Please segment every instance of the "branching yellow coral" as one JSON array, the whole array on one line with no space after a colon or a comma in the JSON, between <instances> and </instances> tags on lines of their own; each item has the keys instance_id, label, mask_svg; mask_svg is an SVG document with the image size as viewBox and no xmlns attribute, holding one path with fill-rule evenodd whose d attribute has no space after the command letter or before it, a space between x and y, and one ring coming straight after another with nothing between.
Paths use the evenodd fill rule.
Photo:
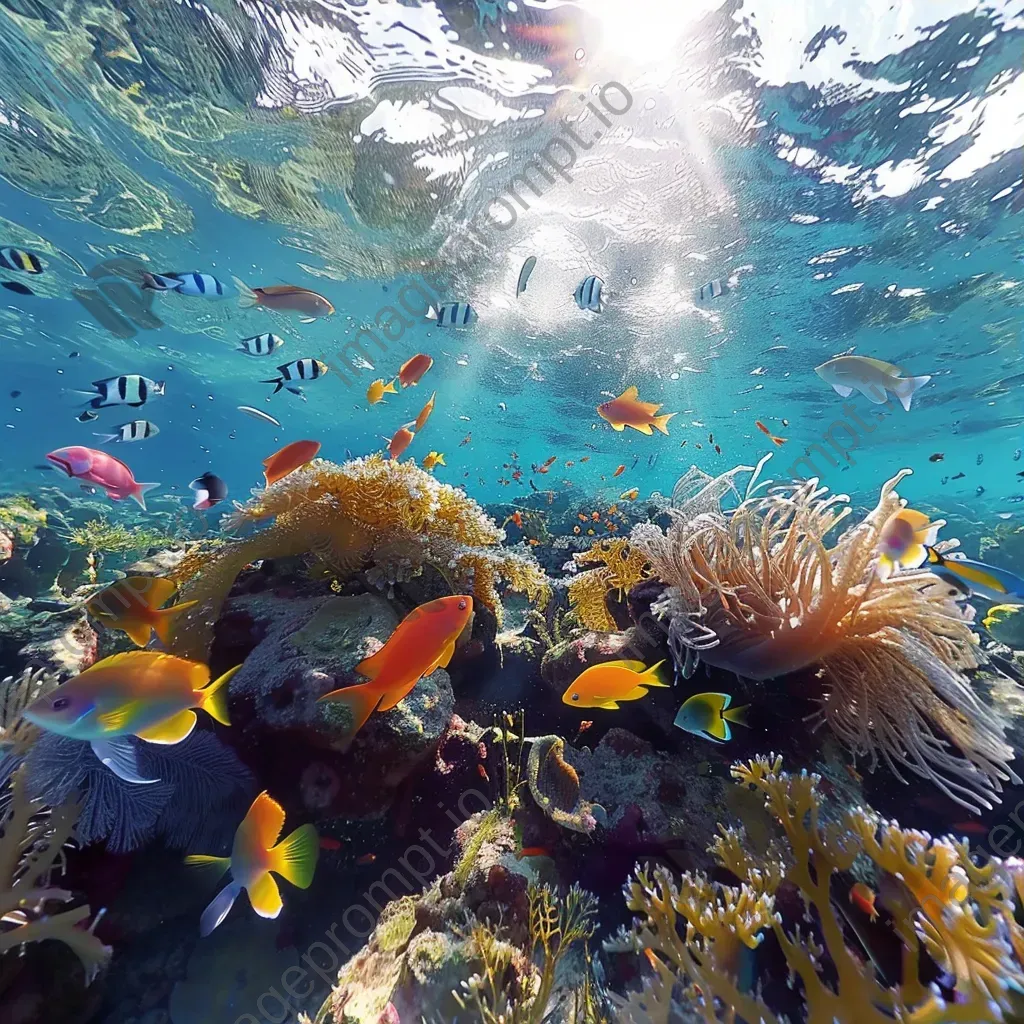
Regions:
<instances>
[{"instance_id":1,"label":"branching yellow coral","mask_svg":"<svg viewBox=\"0 0 1024 1024\"><path fill-rule=\"evenodd\" d=\"M633 546L623 538L600 540L589 551L574 554L573 559L578 566L598 563L596 567L579 573L569 585L567 592L571 607L586 628L610 633L618 629L608 610L605 598L609 592L616 591L620 599L631 588L649 575L647 558L643 551Z\"/></svg>"},{"instance_id":2,"label":"branching yellow coral","mask_svg":"<svg viewBox=\"0 0 1024 1024\"><path fill-rule=\"evenodd\" d=\"M741 878L739 888L713 883L700 874L684 874L679 884L661 867L651 876L641 869L626 890L628 906L644 916L614 947L646 950L664 988L682 981L708 1022L760 1021L775 1024L779 1019L754 988L740 986L735 972L739 945L755 948L770 928L804 997L806 1024L948 1024L999 1019L1010 1006L1011 990L1024 987L1024 969L1016 954L1021 931L1014 921L1014 881L1007 866L996 860L978 868L964 844L902 828L861 807L848 811L840 824L823 825L817 775L782 773L781 760L773 755L733 767L734 778L764 796L766 809L778 819L789 846L783 858L769 852L767 860L742 849L737 833L725 829L710 849L721 865ZM836 901L843 888L834 877L849 870L857 856L870 859L885 890L885 906L903 946L901 979L893 986L879 976L868 959L850 948ZM788 931L775 907L776 891L783 884L797 887L821 938ZM920 983L924 953L948 973L955 985L956 1001L946 1001L935 988Z\"/></svg>"},{"instance_id":3,"label":"branching yellow coral","mask_svg":"<svg viewBox=\"0 0 1024 1024\"><path fill-rule=\"evenodd\" d=\"M424 565L433 565L456 587L466 588L501 619L499 585L504 584L543 606L550 588L541 567L528 555L499 548L504 533L462 490L441 483L410 460L402 464L376 455L339 465L319 459L256 494L253 499L225 519L229 528L274 521L249 537L224 544L213 552L198 547L189 553L172 574L183 600L199 601L178 626L172 645L177 654L203 659L207 656L214 620L238 573L253 560L312 554L340 577L373 566L391 566L403 562L407 575L421 571Z\"/></svg>"}]
</instances>

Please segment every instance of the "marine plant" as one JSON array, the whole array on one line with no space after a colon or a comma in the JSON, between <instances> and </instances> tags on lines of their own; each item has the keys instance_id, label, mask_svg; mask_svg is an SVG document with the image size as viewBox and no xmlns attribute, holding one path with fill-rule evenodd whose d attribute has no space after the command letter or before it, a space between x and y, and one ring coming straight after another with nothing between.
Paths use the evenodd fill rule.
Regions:
<instances>
[{"instance_id":1,"label":"marine plant","mask_svg":"<svg viewBox=\"0 0 1024 1024\"><path fill-rule=\"evenodd\" d=\"M549 595L548 579L530 555L499 547L504 534L475 501L458 489L441 483L410 460L403 463L374 455L340 464L318 459L263 490L226 518L228 529L267 524L254 535L228 542L212 552L199 546L188 553L172 574L183 600L199 600L199 605L183 617L172 643L175 653L205 659L219 609L241 569L254 560L312 554L341 577L393 563L403 563L400 579L420 573L426 565L435 566L454 587L467 589L501 620L500 586L504 584L543 606Z\"/></svg>"},{"instance_id":2,"label":"marine plant","mask_svg":"<svg viewBox=\"0 0 1024 1024\"><path fill-rule=\"evenodd\" d=\"M176 538L160 530L141 526L130 526L102 519L94 519L72 529L68 539L72 545L83 548L94 554L127 554L158 547L168 547L178 542Z\"/></svg>"},{"instance_id":3,"label":"marine plant","mask_svg":"<svg viewBox=\"0 0 1024 1024\"><path fill-rule=\"evenodd\" d=\"M614 590L621 601L627 591L650 575L647 555L643 549L633 545L624 537L597 541L588 551L574 554L572 558L577 566L594 565L572 578L567 591L571 609L579 621L588 629L606 632L618 631L618 627L608 610L606 596Z\"/></svg>"},{"instance_id":4,"label":"marine plant","mask_svg":"<svg viewBox=\"0 0 1024 1024\"><path fill-rule=\"evenodd\" d=\"M1014 990L1024 985L1021 955L1024 930L1015 922L1015 884L1007 865L994 858L978 867L965 842L905 829L864 807L851 808L828 823L818 788L820 775L783 773L780 758L771 754L731 768L737 783L757 791L785 834L786 850L776 843L754 853L739 831L723 826L709 850L720 866L738 878L738 887L714 882L701 873L685 872L677 882L666 868L639 868L625 890L628 908L640 915L631 928L606 944L606 949L643 951L655 974L654 983L615 1001L632 1024L667 1020L672 989L679 984L707 1022L755 1021L778 1024L783 1020L765 1001L758 987L741 984L736 969L741 948L756 949L769 931L774 935L804 1002L806 1024L892 1024L892 1020L934 1024L1001 1019ZM869 862L902 949L901 971L895 983L882 977L871 958L854 948L837 901L845 899L843 877L858 860ZM796 888L807 908L803 927L788 928L776 900L782 888ZM940 968L948 999L938 986L921 982L922 968L929 959Z\"/></svg>"},{"instance_id":5,"label":"marine plant","mask_svg":"<svg viewBox=\"0 0 1024 1024\"><path fill-rule=\"evenodd\" d=\"M869 756L872 769L881 758L901 782L903 768L933 782L947 795L970 809L993 806L1003 780L1019 781L1008 765L1014 750L1003 740L1004 722L976 696L965 673L986 661L971 629L973 612L961 610L946 588L925 586L936 579L924 570L886 574L878 562L879 535L891 517L905 505L894 489L910 471L905 469L883 485L877 506L858 524L842 532L832 544L826 539L851 512L843 495L828 497L816 480L776 487L763 496L749 497L730 513L706 509L696 516L676 512L667 532L650 523L635 526L630 540L650 560L655 576L669 587L651 609L668 625L669 643L678 671L689 673L696 659L755 680L771 679L814 666L823 682L820 717L855 754Z\"/></svg>"}]
</instances>

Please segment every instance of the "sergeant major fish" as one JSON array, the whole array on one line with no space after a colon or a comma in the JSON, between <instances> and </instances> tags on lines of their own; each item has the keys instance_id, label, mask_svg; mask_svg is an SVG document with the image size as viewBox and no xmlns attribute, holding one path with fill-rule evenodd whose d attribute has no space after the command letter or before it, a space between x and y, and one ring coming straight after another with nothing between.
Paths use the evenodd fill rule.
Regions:
<instances>
[{"instance_id":1,"label":"sergeant major fish","mask_svg":"<svg viewBox=\"0 0 1024 1024\"><path fill-rule=\"evenodd\" d=\"M461 302L441 304L436 310L432 305L428 309L426 315L427 319L434 320L439 327L466 327L478 321L478 314L469 303Z\"/></svg>"},{"instance_id":2,"label":"sergeant major fish","mask_svg":"<svg viewBox=\"0 0 1024 1024\"><path fill-rule=\"evenodd\" d=\"M148 420L138 419L114 427L115 433L100 433L94 434L102 443L121 442L132 442L144 440L156 436L160 432L158 427Z\"/></svg>"},{"instance_id":3,"label":"sergeant major fish","mask_svg":"<svg viewBox=\"0 0 1024 1024\"><path fill-rule=\"evenodd\" d=\"M326 374L330 368L324 362L310 357L304 357L276 367L281 377L260 381L264 383L276 384L273 394L277 394L284 387L286 382L316 379Z\"/></svg>"},{"instance_id":4,"label":"sergeant major fish","mask_svg":"<svg viewBox=\"0 0 1024 1024\"><path fill-rule=\"evenodd\" d=\"M137 374L126 374L115 377L94 381L91 386L97 394L88 404L94 409L109 407L119 405L126 405L134 408L141 407L152 397L165 395L165 382L152 380ZM80 394L90 395L94 392L80 391Z\"/></svg>"},{"instance_id":5,"label":"sergeant major fish","mask_svg":"<svg viewBox=\"0 0 1024 1024\"><path fill-rule=\"evenodd\" d=\"M204 296L219 297L224 295L224 285L212 275L194 272L183 273L157 274L147 273L143 275L141 287L145 290L172 291L189 296Z\"/></svg>"},{"instance_id":6,"label":"sergeant major fish","mask_svg":"<svg viewBox=\"0 0 1024 1024\"><path fill-rule=\"evenodd\" d=\"M272 333L267 333L239 340L239 344L236 350L254 356L263 356L270 355L284 344L284 339Z\"/></svg>"}]
</instances>

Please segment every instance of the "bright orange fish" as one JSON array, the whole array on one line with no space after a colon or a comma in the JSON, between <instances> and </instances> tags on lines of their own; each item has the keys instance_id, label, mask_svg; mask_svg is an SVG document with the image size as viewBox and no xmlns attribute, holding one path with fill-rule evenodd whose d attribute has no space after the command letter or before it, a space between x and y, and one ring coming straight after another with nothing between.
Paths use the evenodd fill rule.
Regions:
<instances>
[{"instance_id":1,"label":"bright orange fish","mask_svg":"<svg viewBox=\"0 0 1024 1024\"><path fill-rule=\"evenodd\" d=\"M321 447L320 442L304 440L291 443L267 458L263 462L266 485L270 486L287 476L295 470L307 464L315 458Z\"/></svg>"},{"instance_id":2,"label":"bright orange fish","mask_svg":"<svg viewBox=\"0 0 1024 1024\"><path fill-rule=\"evenodd\" d=\"M600 663L586 669L568 686L561 700L567 705L584 708L618 709L620 701L631 701L646 696L649 687L665 688L669 685L659 670L664 662L660 661L649 668L641 661L623 660Z\"/></svg>"},{"instance_id":3,"label":"bright orange fish","mask_svg":"<svg viewBox=\"0 0 1024 1024\"><path fill-rule=\"evenodd\" d=\"M626 468L624 464L620 464L617 468L612 475L614 478L620 476L624 472Z\"/></svg>"},{"instance_id":4,"label":"bright orange fish","mask_svg":"<svg viewBox=\"0 0 1024 1024\"><path fill-rule=\"evenodd\" d=\"M160 608L176 594L177 588L171 580L157 577L131 576L118 581L105 588L86 602L85 608L89 615L109 628L121 630L139 647L146 647L154 632L164 644L168 644L174 622L177 616L195 605L196 601L183 602L170 608Z\"/></svg>"},{"instance_id":5,"label":"bright orange fish","mask_svg":"<svg viewBox=\"0 0 1024 1024\"><path fill-rule=\"evenodd\" d=\"M506 519L505 523L512 522L521 530L523 529L523 522L521 514L519 510L517 510Z\"/></svg>"},{"instance_id":6,"label":"bright orange fish","mask_svg":"<svg viewBox=\"0 0 1024 1024\"><path fill-rule=\"evenodd\" d=\"M401 366L398 376L400 383L403 388L417 384L424 375L431 367L434 359L424 354L417 354L412 357Z\"/></svg>"},{"instance_id":7,"label":"bright orange fish","mask_svg":"<svg viewBox=\"0 0 1024 1024\"><path fill-rule=\"evenodd\" d=\"M875 904L876 895L873 890L863 882L857 882L852 887L849 894L850 901L873 921L879 916Z\"/></svg>"},{"instance_id":8,"label":"bright orange fish","mask_svg":"<svg viewBox=\"0 0 1024 1024\"><path fill-rule=\"evenodd\" d=\"M398 459L404 453L415 436L411 428L415 425L411 422L401 427L400 427L389 441L388 450L392 460Z\"/></svg>"},{"instance_id":9,"label":"bright orange fish","mask_svg":"<svg viewBox=\"0 0 1024 1024\"><path fill-rule=\"evenodd\" d=\"M597 406L597 413L617 431L623 431L626 425L646 435L652 435L652 426L667 435L667 423L676 414L672 413L659 416L655 415L662 406L655 404L640 402L636 386L630 386L619 397Z\"/></svg>"},{"instance_id":10,"label":"bright orange fish","mask_svg":"<svg viewBox=\"0 0 1024 1024\"><path fill-rule=\"evenodd\" d=\"M768 427L767 427L760 421L755 421L755 425L764 433L769 436L772 442L778 446L785 444L787 439L786 439L773 435Z\"/></svg>"},{"instance_id":11,"label":"bright orange fish","mask_svg":"<svg viewBox=\"0 0 1024 1024\"><path fill-rule=\"evenodd\" d=\"M435 391L418 415L415 422L414 432L419 432L427 422L433 410L435 402L436 393Z\"/></svg>"},{"instance_id":12,"label":"bright orange fish","mask_svg":"<svg viewBox=\"0 0 1024 1024\"><path fill-rule=\"evenodd\" d=\"M312 824L303 825L290 834L284 841L277 842L285 821L285 811L264 791L256 798L236 832L230 858L199 855L186 856L185 864L218 869L219 875L231 869L232 880L214 899L204 911L200 920L200 935L206 937L225 919L242 889L247 891L251 905L260 917L277 918L283 906L280 890L271 872L278 874L299 888L306 889L311 884L319 854L318 834Z\"/></svg>"},{"instance_id":13,"label":"bright orange fish","mask_svg":"<svg viewBox=\"0 0 1024 1024\"><path fill-rule=\"evenodd\" d=\"M516 855L517 859L521 859L529 857L551 857L551 852L549 848L541 846L528 846L522 848Z\"/></svg>"},{"instance_id":14,"label":"bright orange fish","mask_svg":"<svg viewBox=\"0 0 1024 1024\"><path fill-rule=\"evenodd\" d=\"M639 488L635 487L619 495L621 500L635 500L639 494Z\"/></svg>"},{"instance_id":15,"label":"bright orange fish","mask_svg":"<svg viewBox=\"0 0 1024 1024\"><path fill-rule=\"evenodd\" d=\"M601 517L600 512L594 511L591 515L591 521L599 521Z\"/></svg>"},{"instance_id":16,"label":"bright orange fish","mask_svg":"<svg viewBox=\"0 0 1024 1024\"><path fill-rule=\"evenodd\" d=\"M367 682L336 690L322 696L318 700L345 704L353 717L347 740L352 739L374 711L386 711L396 706L414 687L422 677L429 675L439 667L446 667L454 653L456 641L468 625L473 615L473 598L467 595L454 595L429 602L418 607L403 619L381 649L355 666L355 671L368 678Z\"/></svg>"}]
</instances>

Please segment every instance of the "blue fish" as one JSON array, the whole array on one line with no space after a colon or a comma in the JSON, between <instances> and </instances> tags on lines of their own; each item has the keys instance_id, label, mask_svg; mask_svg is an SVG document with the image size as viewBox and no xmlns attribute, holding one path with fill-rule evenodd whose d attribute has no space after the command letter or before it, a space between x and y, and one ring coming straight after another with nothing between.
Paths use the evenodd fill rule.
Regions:
<instances>
[{"instance_id":1,"label":"blue fish","mask_svg":"<svg viewBox=\"0 0 1024 1024\"><path fill-rule=\"evenodd\" d=\"M1003 604L1024 604L1024 579L1008 571L975 560L946 558L930 547L926 547L927 555L927 564L931 572L943 580L961 588L965 587L974 595Z\"/></svg>"}]
</instances>

